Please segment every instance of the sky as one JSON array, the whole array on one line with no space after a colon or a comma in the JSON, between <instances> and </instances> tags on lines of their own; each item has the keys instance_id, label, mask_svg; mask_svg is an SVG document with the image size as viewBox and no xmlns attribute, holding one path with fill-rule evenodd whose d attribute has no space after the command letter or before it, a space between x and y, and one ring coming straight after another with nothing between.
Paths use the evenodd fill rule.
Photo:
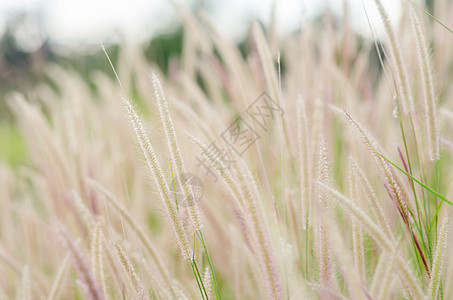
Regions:
<instances>
[{"instance_id":1,"label":"sky","mask_svg":"<svg viewBox=\"0 0 453 300\"><path fill-rule=\"evenodd\" d=\"M6 20L19 11L24 11L33 15L41 15L42 27L53 43L73 47L112 41L117 41L122 34L130 39L144 41L154 34L174 28L178 18L169 0L0 0L0 33L3 32ZM267 24L270 18L274 0L218 0L210 1L204 0L202 5L216 20L218 28L233 39L239 39L245 34L250 20L257 19ZM341 15L344 0L283 0L276 2L276 11L277 27L280 32L287 32L296 29L305 22L327 7ZM381 24L372 0L345 0L349 8L353 26L364 35L369 35L370 31L363 6L364 1L369 18L379 31ZM16 37L22 48L31 51L42 43L42 36L34 22L27 24L22 24ZM401 3L396 0L382 0L393 22L397 22L401 13ZM174 0L186 7L192 7L195 1L189 0Z\"/></svg>"}]
</instances>

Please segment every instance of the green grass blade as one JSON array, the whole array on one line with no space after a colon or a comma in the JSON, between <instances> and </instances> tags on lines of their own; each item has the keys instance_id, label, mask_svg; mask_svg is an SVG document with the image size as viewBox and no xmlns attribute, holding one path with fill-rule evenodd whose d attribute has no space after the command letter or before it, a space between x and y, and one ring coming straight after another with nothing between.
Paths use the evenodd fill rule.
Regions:
<instances>
[{"instance_id":1,"label":"green grass blade","mask_svg":"<svg viewBox=\"0 0 453 300\"><path fill-rule=\"evenodd\" d=\"M197 231L197 234L204 248L208 262L212 276L215 285L215 289L216 299L219 300L221 299L217 281L214 271L211 261L210 256L201 231Z\"/></svg>"},{"instance_id":2,"label":"green grass blade","mask_svg":"<svg viewBox=\"0 0 453 300\"><path fill-rule=\"evenodd\" d=\"M446 25L438 19L423 8L414 3L413 1L409 0L408 0L409 2L423 12L432 19L446 29L451 33L453 34L453 30Z\"/></svg>"},{"instance_id":3,"label":"green grass blade","mask_svg":"<svg viewBox=\"0 0 453 300\"><path fill-rule=\"evenodd\" d=\"M405 171L390 160L384 156L380 153L378 152L374 152L377 154L381 157L400 171L409 177L414 181L424 188L428 191L440 198L447 203L453 206L453 204L450 200L446 198L438 192L433 189L427 185L423 183L413 176Z\"/></svg>"}]
</instances>

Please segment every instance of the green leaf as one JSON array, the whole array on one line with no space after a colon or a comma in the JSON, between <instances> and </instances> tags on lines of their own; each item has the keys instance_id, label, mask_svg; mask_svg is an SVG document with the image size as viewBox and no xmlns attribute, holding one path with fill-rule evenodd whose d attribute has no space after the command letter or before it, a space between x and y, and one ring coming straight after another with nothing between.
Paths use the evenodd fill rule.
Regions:
<instances>
[{"instance_id":1,"label":"green leaf","mask_svg":"<svg viewBox=\"0 0 453 300\"><path fill-rule=\"evenodd\" d=\"M433 189L427 185L423 183L399 167L394 163L380 153L376 151L374 152L379 155L381 157L400 171L409 177L414 181L430 192L438 197L447 203L453 206L453 203L438 192Z\"/></svg>"}]
</instances>

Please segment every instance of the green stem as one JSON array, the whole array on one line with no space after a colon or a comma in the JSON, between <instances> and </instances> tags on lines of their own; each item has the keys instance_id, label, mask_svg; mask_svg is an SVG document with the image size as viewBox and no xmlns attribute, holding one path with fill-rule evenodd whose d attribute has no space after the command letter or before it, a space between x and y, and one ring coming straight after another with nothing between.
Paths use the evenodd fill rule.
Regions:
<instances>
[{"instance_id":1,"label":"green stem","mask_svg":"<svg viewBox=\"0 0 453 300\"><path fill-rule=\"evenodd\" d=\"M377 154L393 166L403 173L409 177L414 181L424 188L428 191L435 195L450 205L452 205L453 207L453 203L445 197L438 192L432 189L432 188L418 180L418 179L414 177L402 169L394 163L380 153L376 151L374 152Z\"/></svg>"},{"instance_id":2,"label":"green stem","mask_svg":"<svg viewBox=\"0 0 453 300\"><path fill-rule=\"evenodd\" d=\"M202 279L198 277L195 266L194 267L195 262L196 261L192 260L191 265L193 272L197 282L198 287L200 291L203 300L204 299L208 299L204 296L208 294L206 292L204 286L202 288L202 281L200 285L200 281ZM204 294L203 295L203 290L206 293Z\"/></svg>"},{"instance_id":3,"label":"green stem","mask_svg":"<svg viewBox=\"0 0 453 300\"><path fill-rule=\"evenodd\" d=\"M214 271L211 261L210 256L201 231L197 231L197 234L202 244L205 251L208 262L212 276L215 288L216 299L218 300L222 299L221 298L216 277Z\"/></svg>"},{"instance_id":4,"label":"green stem","mask_svg":"<svg viewBox=\"0 0 453 300\"><path fill-rule=\"evenodd\" d=\"M202 289L203 293L204 292L206 299L209 299L208 295L203 282L202 277L200 273L196 262L193 256L192 263L192 265L195 272L196 270L196 276L198 276L197 282L199 279Z\"/></svg>"}]
</instances>

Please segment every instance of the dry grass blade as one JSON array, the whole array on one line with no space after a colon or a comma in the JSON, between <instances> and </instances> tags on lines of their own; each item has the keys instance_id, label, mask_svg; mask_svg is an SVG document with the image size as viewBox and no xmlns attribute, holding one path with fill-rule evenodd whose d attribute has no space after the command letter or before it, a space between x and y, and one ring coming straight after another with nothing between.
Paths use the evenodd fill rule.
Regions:
<instances>
[{"instance_id":1,"label":"dry grass blade","mask_svg":"<svg viewBox=\"0 0 453 300\"><path fill-rule=\"evenodd\" d=\"M145 300L149 298L134 268L134 267L130 261L129 257L125 251L124 251L119 242L114 242L113 244L116 251L117 256L120 262L123 272L127 278L128 281L132 289L135 293L136 298L140 300Z\"/></svg>"},{"instance_id":2,"label":"dry grass blade","mask_svg":"<svg viewBox=\"0 0 453 300\"><path fill-rule=\"evenodd\" d=\"M82 285L85 291L87 298L91 300L98 300L105 299L99 286L97 281L94 276L90 267L87 261L78 245L74 242L72 238L64 227L57 221L54 222L54 227L58 234L63 245L69 253L74 265L76 269Z\"/></svg>"},{"instance_id":3,"label":"dry grass blade","mask_svg":"<svg viewBox=\"0 0 453 300\"><path fill-rule=\"evenodd\" d=\"M53 284L51 290L47 299L50 300L54 300L59 299L59 294L63 284L63 281L68 270L69 263L70 261L70 257L68 253L61 264L60 269L59 269Z\"/></svg>"}]
</instances>

